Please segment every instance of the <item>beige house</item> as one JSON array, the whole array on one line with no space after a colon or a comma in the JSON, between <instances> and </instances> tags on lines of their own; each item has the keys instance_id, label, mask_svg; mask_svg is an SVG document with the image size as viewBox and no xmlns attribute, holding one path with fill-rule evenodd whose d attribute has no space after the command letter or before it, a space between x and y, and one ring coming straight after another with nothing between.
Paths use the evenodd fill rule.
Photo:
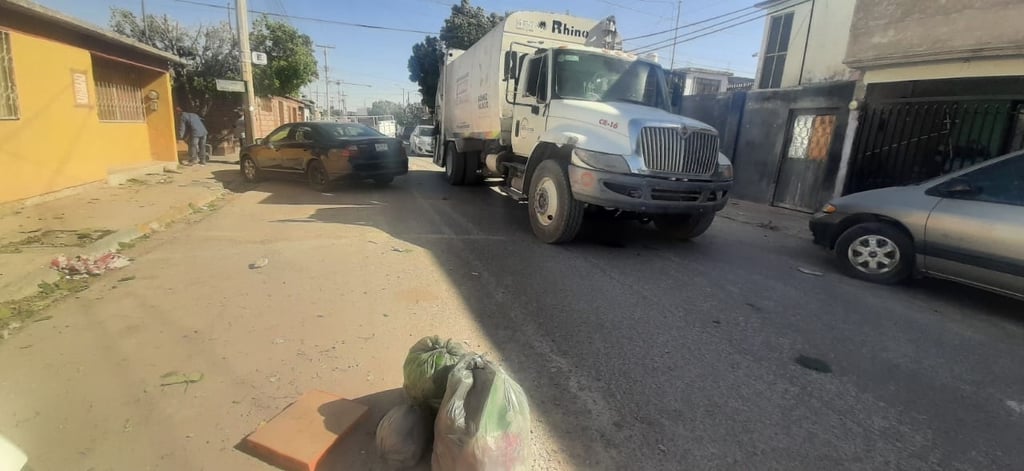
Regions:
<instances>
[{"instance_id":1,"label":"beige house","mask_svg":"<svg viewBox=\"0 0 1024 471\"><path fill-rule=\"evenodd\" d=\"M856 74L843 61L848 44L856 0L766 0L755 5L765 11L766 17L755 88L760 89L785 88L817 83L856 79Z\"/></svg>"}]
</instances>

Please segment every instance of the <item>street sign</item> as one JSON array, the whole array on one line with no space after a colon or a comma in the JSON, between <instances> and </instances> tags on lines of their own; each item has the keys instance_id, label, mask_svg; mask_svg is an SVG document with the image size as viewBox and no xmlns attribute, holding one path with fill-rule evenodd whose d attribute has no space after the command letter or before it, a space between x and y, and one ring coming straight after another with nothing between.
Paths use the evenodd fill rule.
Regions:
<instances>
[{"instance_id":1,"label":"street sign","mask_svg":"<svg viewBox=\"0 0 1024 471\"><path fill-rule=\"evenodd\" d=\"M216 79L216 89L219 91L236 92L240 92L244 93L246 91L245 82L237 80Z\"/></svg>"},{"instance_id":2,"label":"street sign","mask_svg":"<svg viewBox=\"0 0 1024 471\"><path fill-rule=\"evenodd\" d=\"M265 53L261 52L252 51L252 63L255 65L267 65L267 56Z\"/></svg>"}]
</instances>

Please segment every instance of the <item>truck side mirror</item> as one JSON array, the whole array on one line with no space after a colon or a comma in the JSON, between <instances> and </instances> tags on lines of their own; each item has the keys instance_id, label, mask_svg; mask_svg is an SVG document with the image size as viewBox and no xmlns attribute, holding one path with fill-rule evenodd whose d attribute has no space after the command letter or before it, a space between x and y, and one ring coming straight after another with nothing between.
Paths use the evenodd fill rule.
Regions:
<instances>
[{"instance_id":1,"label":"truck side mirror","mask_svg":"<svg viewBox=\"0 0 1024 471\"><path fill-rule=\"evenodd\" d=\"M505 52L504 65L504 80L508 80L509 78L516 79L518 78L518 54L514 51L510 50Z\"/></svg>"}]
</instances>

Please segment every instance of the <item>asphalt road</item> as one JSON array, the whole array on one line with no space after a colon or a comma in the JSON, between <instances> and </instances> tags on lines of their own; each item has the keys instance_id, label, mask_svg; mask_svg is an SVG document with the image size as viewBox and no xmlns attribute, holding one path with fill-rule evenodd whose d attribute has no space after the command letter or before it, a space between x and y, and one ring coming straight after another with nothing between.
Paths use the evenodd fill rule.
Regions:
<instances>
[{"instance_id":1,"label":"asphalt road","mask_svg":"<svg viewBox=\"0 0 1024 471\"><path fill-rule=\"evenodd\" d=\"M126 414L84 415L32 421L11 413L0 418L31 451L44 452L46 443L35 437L56 424L109 420L95 438L70 437L65 457L50 463L94 463L97 470L163 463L153 469L198 469L196 460L225 469L264 469L232 448L233 442L304 389L321 386L373 401L377 418L395 398L404 351L418 336L436 333L463 338L500 361L526 389L534 418L536 469L1019 469L1024 460L1024 303L944 282L919 281L906 286L876 286L845 278L832 269L830 258L801 238L722 218L700 239L685 244L663 239L649 227L590 225L580 241L562 246L543 245L532 237L525 208L484 187L450 188L428 161L416 158L411 173L385 188L351 184L329 194L314 193L298 182L266 182L240 193L205 219L158 236L135 254L138 280L101 296L94 294L60 307L57 316L84 315L85 332L34 326L0 347L0 367L33 377L32 388L3 383L0 397L27 413L63 396L23 399L34 390L70 389L63 394L100 403L105 389L140 390L175 359L203 367L210 377L183 396L151 387L141 400L129 392L107 410L157 410L144 418L132 415L135 433L118 435ZM57 362L85 351L105 335L112 339L111 368L96 368L99 378L134 377L73 391L83 373L44 375L23 362ZM349 469L373 469L370 427L332 461ZM157 452L150 443L124 456L96 451L126 440L173 443L172 451ZM262 254L271 260L265 269L246 271L242 265ZM816 371L795 361L800 355L819 360ZM798 267L821 270L824 276L805 275ZM140 294L164 286L156 300ZM42 361L28 355L48 345ZM235 170L224 168L221 178L234 179ZM346 367L324 370L324 362Z\"/></svg>"}]
</instances>

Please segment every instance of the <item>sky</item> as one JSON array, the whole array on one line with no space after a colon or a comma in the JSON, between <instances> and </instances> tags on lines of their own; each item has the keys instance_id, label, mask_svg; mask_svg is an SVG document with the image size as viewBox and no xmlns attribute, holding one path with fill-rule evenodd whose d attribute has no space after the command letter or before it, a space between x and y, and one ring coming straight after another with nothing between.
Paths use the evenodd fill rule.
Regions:
<instances>
[{"instance_id":1,"label":"sky","mask_svg":"<svg viewBox=\"0 0 1024 471\"><path fill-rule=\"evenodd\" d=\"M381 99L401 102L407 93L412 101L418 101L417 85L408 79L407 63L412 45L424 39L425 34L366 29L295 18L283 19L312 38L315 44L332 45L327 56L331 79L349 82L344 87L348 109L353 110ZM293 16L358 23L431 32L438 31L449 14L453 0L249 0L249 9ZM621 35L626 38L667 30L675 26L676 0L473 0L472 4L493 12L528 10L551 11L596 19L615 15ZM675 67L690 66L728 70L739 76L754 77L764 24L763 18L745 24L677 45L675 52ZM228 21L229 11L225 7L235 0L192 0L222 7L213 8L172 0L144 0L147 13L168 15L187 25ZM117 7L140 11L143 0L35 0L41 4L103 27L108 23L110 7ZM682 0L679 24L685 25L753 5L756 0ZM671 38L671 33L625 42L626 50ZM315 100L323 96L324 82L320 80L304 90ZM662 66L670 66L671 47L657 50ZM682 34L714 24L710 22L682 30ZM322 71L323 52L317 48L316 55ZM338 100L337 86L331 83L331 96Z\"/></svg>"}]
</instances>

